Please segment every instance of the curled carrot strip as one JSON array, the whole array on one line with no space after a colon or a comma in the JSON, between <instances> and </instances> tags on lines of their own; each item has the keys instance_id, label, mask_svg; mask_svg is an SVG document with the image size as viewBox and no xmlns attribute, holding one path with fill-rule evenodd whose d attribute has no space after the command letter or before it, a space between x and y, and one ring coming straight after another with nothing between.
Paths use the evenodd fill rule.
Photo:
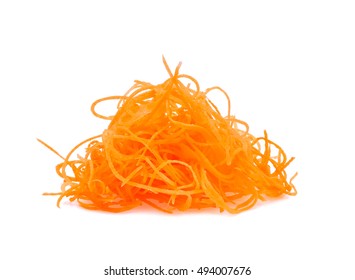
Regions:
<instances>
[{"instance_id":1,"label":"curled carrot strip","mask_svg":"<svg viewBox=\"0 0 355 280\"><path fill-rule=\"evenodd\" d=\"M59 195L57 206L66 197L87 209L120 212L129 210L144 204L169 213L175 210L184 211L190 209L216 208L233 213L244 211L254 206L259 199L263 201L266 197L276 197L286 194L295 196L297 192L292 182L297 173L289 181L285 170L294 158L288 160L284 151L279 145L269 139L265 131L263 137L255 137L249 133L249 125L231 115L231 106L228 94L219 87L213 87L202 92L196 79L188 75L179 73L181 62L173 73L163 57L163 62L169 75L167 80L158 85L137 81L123 96L111 96L99 99L92 104L91 111L96 117L110 121L106 130L101 134L85 140L77 145L64 157L43 141L38 140L64 160L57 167L57 173L63 180L61 191L57 193L45 193L49 195ZM216 105L208 97L211 91L219 91L225 96L228 106L227 116L222 116ZM96 111L96 105L109 100L118 101L116 114L112 116L104 116ZM86 147L86 154L73 159L73 154L82 146ZM190 83L185 85L187 79ZM277 151L275 156L272 151Z\"/></svg>"}]
</instances>

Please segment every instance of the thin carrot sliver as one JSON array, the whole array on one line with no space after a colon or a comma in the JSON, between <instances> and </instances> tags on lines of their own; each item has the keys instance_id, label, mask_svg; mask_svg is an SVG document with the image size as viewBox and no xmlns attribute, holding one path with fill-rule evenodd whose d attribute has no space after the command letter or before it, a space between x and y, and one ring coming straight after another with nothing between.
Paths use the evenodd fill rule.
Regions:
<instances>
[{"instance_id":1,"label":"thin carrot sliver","mask_svg":"<svg viewBox=\"0 0 355 280\"><path fill-rule=\"evenodd\" d=\"M247 210L266 197L278 197L282 195L296 195L297 192L292 182L297 173L288 181L286 169L294 158L288 160L284 151L279 145L269 139L265 130L263 137L255 137L249 133L249 125L231 115L231 101L227 93L219 87L211 87L205 91L201 91L198 81L190 75L179 73L181 62L172 73L164 57L163 62L170 77L162 83L155 85L137 80L124 95L110 96L96 100L91 107L91 111L97 117L111 122L102 134L87 139L76 145L65 158L42 140L36 139L42 144L64 160L56 168L58 174L63 180L61 191L56 193L45 193L45 195L59 195L57 206L67 196L71 202L77 201L79 205L87 209L114 212L126 211L144 204L171 214L175 210L185 211L191 209L217 208L221 211L236 213ZM222 116L218 108L208 97L212 91L218 91L225 97L228 106L227 116ZM117 113L112 116L106 116L96 111L96 105L109 100L117 100ZM86 146L85 155L72 159L73 154L82 146ZM188 85L182 82L188 80Z\"/></svg>"}]
</instances>

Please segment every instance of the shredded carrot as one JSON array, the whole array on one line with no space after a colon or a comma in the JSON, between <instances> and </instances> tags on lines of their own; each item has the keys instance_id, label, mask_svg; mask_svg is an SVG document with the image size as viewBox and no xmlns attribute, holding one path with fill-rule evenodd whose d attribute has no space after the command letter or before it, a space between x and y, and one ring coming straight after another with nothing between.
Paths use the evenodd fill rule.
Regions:
<instances>
[{"instance_id":1,"label":"shredded carrot","mask_svg":"<svg viewBox=\"0 0 355 280\"><path fill-rule=\"evenodd\" d=\"M169 213L175 210L184 211L190 209L215 208L232 213L238 213L254 206L258 200L263 200L267 197L278 197L284 194L293 195L297 193L292 181L296 174L289 181L285 170L294 158L288 160L282 148L268 138L266 130L263 137L255 137L249 133L248 123L237 119L230 113L231 108L229 95L218 86L201 91L197 80L188 75L179 73L181 62L173 73L163 57L163 61L169 77L165 82L155 85L137 80L125 95L101 98L92 104L91 111L96 117L111 121L102 134L90 138L78 144L64 157L43 141L39 141L63 159L56 169L63 182L60 193L44 193L48 195L59 195L57 207L65 196L72 202L77 201L79 205L88 209L116 212L126 211L144 204ZM217 107L208 97L212 91L219 91L224 95L228 104L228 114L223 117ZM112 116L105 116L96 112L96 105L107 100L114 100L118 101L116 114ZM73 159L73 154L82 146L86 147L86 154ZM183 81L191 82L186 85Z\"/></svg>"}]
</instances>

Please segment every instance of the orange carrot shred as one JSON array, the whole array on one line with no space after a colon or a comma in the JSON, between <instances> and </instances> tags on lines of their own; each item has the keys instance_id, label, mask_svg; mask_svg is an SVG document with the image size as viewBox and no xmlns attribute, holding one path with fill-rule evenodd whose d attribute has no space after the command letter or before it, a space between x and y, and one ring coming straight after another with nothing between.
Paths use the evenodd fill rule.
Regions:
<instances>
[{"instance_id":1,"label":"orange carrot shred","mask_svg":"<svg viewBox=\"0 0 355 280\"><path fill-rule=\"evenodd\" d=\"M96 117L111 121L105 131L101 134L82 141L71 150L66 157L61 156L56 150L41 140L37 139L43 145L62 158L63 162L57 165L57 173L63 180L61 191L57 193L45 193L45 195L59 195L57 206L66 197L87 209L120 212L129 210L144 204L168 213L178 210L213 208L232 213L238 213L254 206L259 200L263 201L267 197L278 197L282 195L296 195L297 192L292 182L297 173L291 179L287 180L286 168L295 158L288 159L282 148L270 139L265 131L263 137L255 137L249 133L249 125L231 115L231 104L228 94L218 86L201 91L197 80L186 74L179 74L181 62L172 73L164 57L163 62L170 77L161 84L155 85L146 82L138 81L122 96L111 96L99 99L92 104L91 111ZM227 116L222 116L217 107L207 96L212 91L219 91L225 96L228 106ZM112 116L105 116L95 111L96 105L107 100L114 100L118 101L116 114ZM82 146L86 147L86 154L73 159L73 154ZM190 80L187 86L181 81ZM276 155L272 154L277 149Z\"/></svg>"}]
</instances>

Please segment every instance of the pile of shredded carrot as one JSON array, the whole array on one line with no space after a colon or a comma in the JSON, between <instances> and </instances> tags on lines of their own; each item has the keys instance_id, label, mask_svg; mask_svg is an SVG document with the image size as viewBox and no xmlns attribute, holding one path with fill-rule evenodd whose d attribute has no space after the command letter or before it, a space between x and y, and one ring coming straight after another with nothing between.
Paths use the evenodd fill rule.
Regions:
<instances>
[{"instance_id":1,"label":"pile of shredded carrot","mask_svg":"<svg viewBox=\"0 0 355 280\"><path fill-rule=\"evenodd\" d=\"M91 109L95 116L110 121L107 129L101 134L90 138L78 144L64 157L43 141L38 140L64 160L56 168L57 173L63 180L60 193L44 193L48 195L59 195L57 206L67 196L71 202L77 201L82 208L118 212L125 211L145 204L169 213L177 209L183 211L190 209L215 208L232 213L238 213L254 206L258 200L263 200L267 197L277 197L284 194L293 195L297 193L292 181L293 177L288 181L285 169L294 158L288 160L285 153L281 147L269 139L265 131L263 137L254 137L248 131L248 124L230 115L230 100L226 92L216 86L202 92L196 79L188 75L179 73L181 62L173 74L163 57L164 64L169 76L165 82L155 85L146 82L138 81L122 96L112 96L100 99L93 103ZM218 108L207 96L218 90L224 95L228 104L228 115L222 116ZM113 116L104 116L96 112L96 105L107 100L117 100L117 113ZM86 149L85 155L72 158L76 151L84 145Z\"/></svg>"}]
</instances>

